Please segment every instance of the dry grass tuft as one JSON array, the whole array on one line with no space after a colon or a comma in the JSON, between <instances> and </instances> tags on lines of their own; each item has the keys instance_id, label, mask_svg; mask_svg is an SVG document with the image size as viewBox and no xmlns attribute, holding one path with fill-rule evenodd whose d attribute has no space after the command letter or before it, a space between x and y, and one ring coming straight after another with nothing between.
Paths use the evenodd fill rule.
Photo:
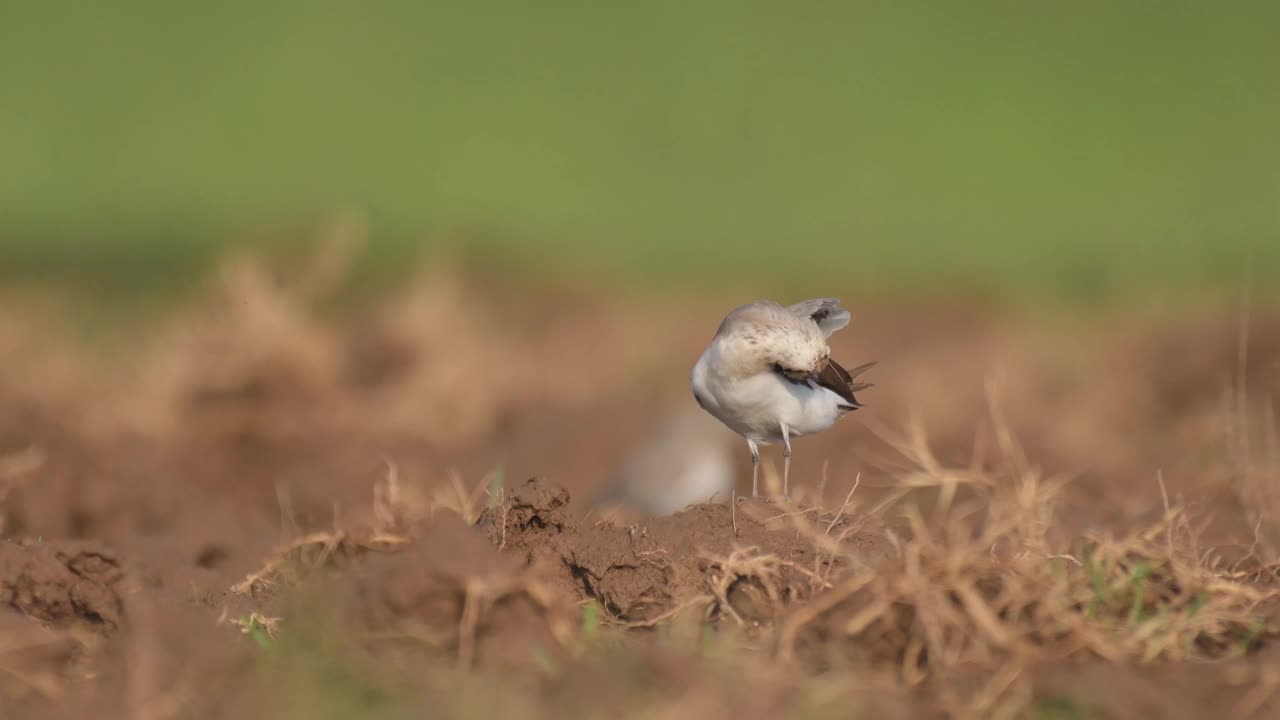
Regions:
<instances>
[{"instance_id":1,"label":"dry grass tuft","mask_svg":"<svg viewBox=\"0 0 1280 720\"><path fill-rule=\"evenodd\" d=\"M231 591L238 595L254 596L280 583L294 582L317 570L372 552L392 551L410 542L409 526L422 517L420 508L409 501L401 489L396 467L389 464L387 476L373 487L372 522L369 527L344 529L336 511L333 530L308 533L287 542L275 550L259 569L231 587ZM292 525L291 518L286 518L286 525Z\"/></svg>"},{"instance_id":2,"label":"dry grass tuft","mask_svg":"<svg viewBox=\"0 0 1280 720\"><path fill-rule=\"evenodd\" d=\"M1246 653L1279 629L1267 623L1268 604L1277 594L1250 582L1248 574L1226 565L1202 547L1183 507L1168 504L1159 522L1122 535L1103 534L1065 542L1051 533L1060 482L1046 481L1025 460L1008 433L998 432L1005 451L992 470L951 471L936 463L919 434L896 446L920 467L905 476L913 488L936 486L934 507L928 515L916 504L906 504L900 514L910 536L891 560L872 570L857 570L785 617L777 634L777 655L815 668L851 664L896 667L901 681L910 686L982 672L988 681L958 702L969 710L989 712L1012 695L1021 669L1035 660L1091 655L1119 663L1220 659Z\"/></svg>"},{"instance_id":3,"label":"dry grass tuft","mask_svg":"<svg viewBox=\"0 0 1280 720\"><path fill-rule=\"evenodd\" d=\"M250 574L242 581L232 586L232 592L243 595L255 595L281 582L292 582L333 563L357 557L368 552L387 551L410 541L406 536L387 534L377 534L366 536L337 529L331 532L316 532L295 539L278 548L259 570Z\"/></svg>"},{"instance_id":4,"label":"dry grass tuft","mask_svg":"<svg viewBox=\"0 0 1280 720\"><path fill-rule=\"evenodd\" d=\"M734 549L726 558L706 557L703 570L712 601L710 617L726 616L741 626L771 622L790 604L804 601L820 590L829 588L830 584L813 571L752 547Z\"/></svg>"}]
</instances>

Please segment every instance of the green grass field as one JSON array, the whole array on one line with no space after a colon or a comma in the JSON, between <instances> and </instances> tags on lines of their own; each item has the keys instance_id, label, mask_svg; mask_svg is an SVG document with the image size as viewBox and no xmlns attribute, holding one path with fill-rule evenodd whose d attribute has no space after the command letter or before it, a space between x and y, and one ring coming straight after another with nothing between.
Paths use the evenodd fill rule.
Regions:
<instances>
[{"instance_id":1,"label":"green grass field","mask_svg":"<svg viewBox=\"0 0 1280 720\"><path fill-rule=\"evenodd\" d=\"M685 283L705 272L717 283L918 289L955 286L1084 298L1236 285L1249 267L1259 279L1280 272L1280 43L1274 42L1280 7L1268 2L868 3L663 2L621 5L578 2L384 3L363 6L326 0L191 5L135 0L73 9L33 2L4 8L0 33L0 271L9 281L52 278L109 291L180 288L227 244L297 239L346 207L368 212L373 242L369 269L394 269L423 252L456 252L512 270L595 271L633 283Z\"/></svg>"}]
</instances>

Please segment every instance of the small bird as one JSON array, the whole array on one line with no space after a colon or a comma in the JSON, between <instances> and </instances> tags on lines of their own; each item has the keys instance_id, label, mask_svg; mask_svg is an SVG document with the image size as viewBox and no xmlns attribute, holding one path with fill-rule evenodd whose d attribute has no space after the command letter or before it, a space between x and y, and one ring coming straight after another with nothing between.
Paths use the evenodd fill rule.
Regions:
<instances>
[{"instance_id":1,"label":"small bird","mask_svg":"<svg viewBox=\"0 0 1280 720\"><path fill-rule=\"evenodd\" d=\"M850 315L835 298L812 299L787 307L771 301L759 301L735 309L726 316L713 339L694 366L691 376L691 388L698 405L747 441L752 461L752 497L758 497L759 446L780 442L784 445L783 495L789 495L790 436L816 433L831 427L841 416L862 406L853 394L872 385L852 381L876 363L866 363L849 372L831 359L827 337L849 324Z\"/></svg>"}]
</instances>

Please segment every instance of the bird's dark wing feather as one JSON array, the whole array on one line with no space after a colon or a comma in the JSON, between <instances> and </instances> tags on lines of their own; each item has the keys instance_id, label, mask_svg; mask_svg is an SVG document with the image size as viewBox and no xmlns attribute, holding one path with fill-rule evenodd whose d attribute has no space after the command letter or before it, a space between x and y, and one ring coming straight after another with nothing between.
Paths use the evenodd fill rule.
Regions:
<instances>
[{"instance_id":1,"label":"bird's dark wing feather","mask_svg":"<svg viewBox=\"0 0 1280 720\"><path fill-rule=\"evenodd\" d=\"M875 362L867 363L856 368L851 372L846 370L835 361L829 359L816 378L818 385L837 394L846 402L850 409L856 409L862 406L856 399L854 393L873 386L868 383L854 383L853 380L874 365Z\"/></svg>"}]
</instances>

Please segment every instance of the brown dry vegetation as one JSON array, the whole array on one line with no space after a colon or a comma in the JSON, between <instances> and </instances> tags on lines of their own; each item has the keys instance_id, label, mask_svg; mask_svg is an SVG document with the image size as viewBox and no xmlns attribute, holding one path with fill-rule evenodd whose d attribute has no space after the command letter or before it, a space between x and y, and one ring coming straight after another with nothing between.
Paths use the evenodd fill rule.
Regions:
<instances>
[{"instance_id":1,"label":"brown dry vegetation","mask_svg":"<svg viewBox=\"0 0 1280 720\"><path fill-rule=\"evenodd\" d=\"M230 263L201 301L154 325L85 343L52 304L14 296L0 303L0 704L0 717L410 717L935 717L1271 717L1280 707L1280 673L1274 669L1280 539L1280 459L1273 402L1280 396L1280 316L1260 309L1028 318L974 306L857 303L853 327L835 338L836 356L879 360L866 408L828 434L796 442L794 502L697 505L673 516L624 524L581 503L670 404L687 401L686 371L731 298L633 302L582 292L514 298L439 270L372 308L320 311L341 256L284 275L247 261Z\"/></svg>"}]
</instances>

